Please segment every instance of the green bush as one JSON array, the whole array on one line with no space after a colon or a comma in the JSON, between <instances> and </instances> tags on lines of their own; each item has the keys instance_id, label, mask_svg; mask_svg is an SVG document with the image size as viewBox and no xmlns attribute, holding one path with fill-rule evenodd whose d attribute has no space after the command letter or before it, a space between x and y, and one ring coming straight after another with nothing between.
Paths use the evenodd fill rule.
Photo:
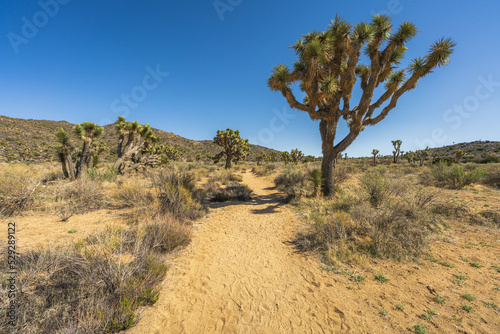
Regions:
<instances>
[{"instance_id":1,"label":"green bush","mask_svg":"<svg viewBox=\"0 0 500 334\"><path fill-rule=\"evenodd\" d=\"M448 166L444 163L440 163L435 165L431 167L431 173L434 178L437 182L437 185L445 185L455 189L460 189L464 187L485 177L486 173L484 170L475 168L467 169L460 165L452 166Z\"/></svg>"}]
</instances>

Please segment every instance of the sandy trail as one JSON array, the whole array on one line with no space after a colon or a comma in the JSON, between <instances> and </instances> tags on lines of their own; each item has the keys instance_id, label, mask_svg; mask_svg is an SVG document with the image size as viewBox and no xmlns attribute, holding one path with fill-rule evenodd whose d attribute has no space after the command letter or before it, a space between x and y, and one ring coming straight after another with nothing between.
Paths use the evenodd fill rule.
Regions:
<instances>
[{"instance_id":1,"label":"sandy trail","mask_svg":"<svg viewBox=\"0 0 500 334\"><path fill-rule=\"evenodd\" d=\"M247 172L242 174L244 181L254 192L253 201L224 203L199 225L191 244L176 261L175 268L171 268L161 293L160 301L142 313L142 320L128 333L306 333L334 333L350 331L353 322L362 326L364 321L359 314L349 314L349 326L342 309L349 301L348 297L333 286L335 279L333 275L319 268L318 260L295 253L293 247L286 243L291 239L299 222L293 213L280 202L280 193L272 187L271 182Z\"/></svg>"}]
</instances>

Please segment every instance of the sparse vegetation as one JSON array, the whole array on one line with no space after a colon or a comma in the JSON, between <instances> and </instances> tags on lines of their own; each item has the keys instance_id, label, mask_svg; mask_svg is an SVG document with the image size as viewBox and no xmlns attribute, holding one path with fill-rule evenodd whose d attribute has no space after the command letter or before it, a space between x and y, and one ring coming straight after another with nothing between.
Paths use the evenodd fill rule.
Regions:
<instances>
[{"instance_id":1,"label":"sparse vegetation","mask_svg":"<svg viewBox=\"0 0 500 334\"><path fill-rule=\"evenodd\" d=\"M19 254L19 289L28 293L19 294L19 303L23 305L23 313L20 313L15 328L7 323L7 318L3 316L0 322L0 329L13 333L84 332L114 332L129 328L136 322L138 306L154 304L158 299L158 287L166 274L167 266L163 264L165 254L189 243L190 237L190 228L174 219L164 216L130 230L119 229L111 227L100 233L91 235L77 243L73 248L57 248L30 251ZM2 265L1 272L5 273L8 269L6 265ZM5 251L1 257L7 257ZM131 259L125 261L126 255Z\"/></svg>"},{"instance_id":2,"label":"sparse vegetation","mask_svg":"<svg viewBox=\"0 0 500 334\"><path fill-rule=\"evenodd\" d=\"M471 169L465 169L462 165L453 166L449 166L443 163L439 163L430 167L432 177L436 185L445 186L455 189L460 189L477 181L485 177L486 173L481 169L476 169L475 167ZM423 182L429 182L424 180Z\"/></svg>"}]
</instances>

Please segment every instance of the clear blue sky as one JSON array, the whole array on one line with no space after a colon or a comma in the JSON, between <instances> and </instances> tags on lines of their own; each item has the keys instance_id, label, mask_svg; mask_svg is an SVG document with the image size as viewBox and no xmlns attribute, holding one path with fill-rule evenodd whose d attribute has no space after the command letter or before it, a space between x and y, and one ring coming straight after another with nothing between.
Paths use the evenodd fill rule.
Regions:
<instances>
[{"instance_id":1,"label":"clear blue sky","mask_svg":"<svg viewBox=\"0 0 500 334\"><path fill-rule=\"evenodd\" d=\"M305 154L322 155L318 123L311 121L305 113L290 109L281 94L270 91L266 83L273 66L280 62L291 65L296 58L289 46L309 30L325 30L337 12L352 23L369 20L375 12L391 14L394 26L406 20L413 21L421 32L408 44L407 59L425 55L431 43L441 37L452 37L458 44L448 67L438 69L421 80L417 89L406 93L384 121L365 130L347 151L349 156L367 156L376 147L384 155L392 152L391 140L402 139L402 150L413 150L426 145L431 147L473 140L500 140L500 74L498 26L499 1L459 1L403 0L367 1L301 1L199 0L195 1L125 0L120 1L72 0L3 0L0 5L1 52L0 79L0 114L13 117L70 121L74 123L89 121L104 124L113 122L118 114L191 139L212 139L217 129L234 128L253 143L280 150L301 149ZM346 126L341 126L340 135L346 135Z\"/></svg>"}]
</instances>

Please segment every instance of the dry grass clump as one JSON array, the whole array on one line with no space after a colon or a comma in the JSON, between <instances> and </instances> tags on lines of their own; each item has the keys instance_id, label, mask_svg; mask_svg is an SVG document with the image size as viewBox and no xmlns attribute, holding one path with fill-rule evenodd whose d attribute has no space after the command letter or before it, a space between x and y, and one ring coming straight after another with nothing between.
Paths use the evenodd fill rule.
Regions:
<instances>
[{"instance_id":1,"label":"dry grass clump","mask_svg":"<svg viewBox=\"0 0 500 334\"><path fill-rule=\"evenodd\" d=\"M115 332L129 328L138 321L137 310L139 306L155 304L159 297L158 287L166 275L165 255L189 243L191 238L190 228L171 216L163 216L131 230L127 230L111 227L100 233L92 235L80 241L71 248L58 248L34 250L18 255L18 275L17 288L18 318L15 326L9 325L5 316L0 319L0 332L19 333L90 333ZM2 288L0 292L0 302L3 308L8 304L6 282L2 279ZM8 272L6 255L4 251L0 269L3 276Z\"/></svg>"},{"instance_id":2,"label":"dry grass clump","mask_svg":"<svg viewBox=\"0 0 500 334\"><path fill-rule=\"evenodd\" d=\"M407 179L397 174L372 169L366 172L361 178L360 187L352 189L350 193L345 190L338 190L336 200L320 199L305 199L300 205L307 209L312 223L307 231L299 233L294 241L299 250L317 250L321 251L326 262L336 265L342 262L360 262L368 255L386 258L413 258L419 256L425 249L427 235L441 228L441 218L431 210L435 201L435 193L417 187L409 183Z\"/></svg>"},{"instance_id":3,"label":"dry grass clump","mask_svg":"<svg viewBox=\"0 0 500 334\"><path fill-rule=\"evenodd\" d=\"M0 216L12 216L18 214L23 211L33 208L36 196L41 184L48 182L42 171L33 169L25 165L12 165L1 169L0 172Z\"/></svg>"},{"instance_id":4,"label":"dry grass clump","mask_svg":"<svg viewBox=\"0 0 500 334\"><path fill-rule=\"evenodd\" d=\"M297 168L292 166L287 168L273 180L277 188L286 193L285 201L289 202L295 199L298 199L304 195L315 196L319 194L321 186L324 181L324 178L319 169ZM334 174L334 183L336 186L341 184L347 180L354 169L349 166L336 166ZM317 163L312 163L313 168L317 166Z\"/></svg>"},{"instance_id":5,"label":"dry grass clump","mask_svg":"<svg viewBox=\"0 0 500 334\"><path fill-rule=\"evenodd\" d=\"M159 201L157 209L158 214L162 215L166 213L169 213L180 219L196 219L201 217L206 213L206 209L201 203L203 196L203 191L196 188L195 178L193 173L184 171L171 171L161 170L151 176L153 187L158 195Z\"/></svg>"},{"instance_id":6,"label":"dry grass clump","mask_svg":"<svg viewBox=\"0 0 500 334\"><path fill-rule=\"evenodd\" d=\"M81 214L97 210L102 208L109 204L101 182L91 179L85 174L76 180L71 182L67 181L61 181L54 190L55 210L62 220L66 220L76 214Z\"/></svg>"},{"instance_id":7,"label":"dry grass clump","mask_svg":"<svg viewBox=\"0 0 500 334\"><path fill-rule=\"evenodd\" d=\"M480 180L480 184L481 183L485 185L497 188L500 188L500 164L491 164L484 167L487 173L485 177Z\"/></svg>"},{"instance_id":8,"label":"dry grass clump","mask_svg":"<svg viewBox=\"0 0 500 334\"><path fill-rule=\"evenodd\" d=\"M287 201L300 197L306 184L308 177L307 173L299 169L289 167L274 179L274 183L278 189L286 193L287 197Z\"/></svg>"},{"instance_id":9,"label":"dry grass clump","mask_svg":"<svg viewBox=\"0 0 500 334\"><path fill-rule=\"evenodd\" d=\"M128 178L121 181L116 189L112 192L111 196L114 205L120 208L134 208L141 209L146 208L154 203L156 199L155 193L151 190L151 186L146 186L142 180L135 178Z\"/></svg>"}]
</instances>

